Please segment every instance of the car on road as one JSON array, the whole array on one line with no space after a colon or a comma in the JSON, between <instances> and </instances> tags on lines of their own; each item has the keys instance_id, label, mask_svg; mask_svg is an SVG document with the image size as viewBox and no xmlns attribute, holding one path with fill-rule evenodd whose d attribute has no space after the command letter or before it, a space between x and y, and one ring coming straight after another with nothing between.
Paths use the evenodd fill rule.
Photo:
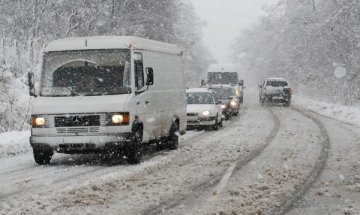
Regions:
<instances>
[{"instance_id":1,"label":"car on road","mask_svg":"<svg viewBox=\"0 0 360 215\"><path fill-rule=\"evenodd\" d=\"M188 130L195 129L202 129L202 128L210 130L216 130L220 127L222 127L223 122L222 118L222 114L221 101L217 100L212 91L205 88L195 88L186 90L187 102L187 126Z\"/></svg>"},{"instance_id":2,"label":"car on road","mask_svg":"<svg viewBox=\"0 0 360 215\"><path fill-rule=\"evenodd\" d=\"M239 114L240 106L240 102L233 87L229 85L212 85L212 86L208 88L211 89L214 93L217 99L221 100L222 104L221 103L222 111L223 115L226 120L230 119L232 116L236 116Z\"/></svg>"},{"instance_id":3,"label":"car on road","mask_svg":"<svg viewBox=\"0 0 360 215\"><path fill-rule=\"evenodd\" d=\"M282 104L286 107L289 107L291 104L292 89L291 89L288 81L283 78L269 78L264 81L263 84L258 87L260 88L259 95L259 99L260 103L262 106L266 104Z\"/></svg>"}]
</instances>

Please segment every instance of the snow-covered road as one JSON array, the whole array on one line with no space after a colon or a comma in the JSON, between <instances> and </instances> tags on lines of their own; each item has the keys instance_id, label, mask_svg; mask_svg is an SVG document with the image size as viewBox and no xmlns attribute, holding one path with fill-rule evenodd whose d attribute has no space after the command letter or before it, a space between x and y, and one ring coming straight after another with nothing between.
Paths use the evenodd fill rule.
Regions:
<instances>
[{"instance_id":1,"label":"snow-covered road","mask_svg":"<svg viewBox=\"0 0 360 215\"><path fill-rule=\"evenodd\" d=\"M258 106L256 94L249 94L240 115L224 125L219 131L205 132L192 131L181 138L179 150L158 152L152 147L147 148L147 154L140 165L130 166L123 162L113 164L95 155L55 155L50 166L39 166L34 163L31 153L0 157L0 214L180 214L277 214L281 213L296 214L357 214L360 210L356 203L360 201L360 181L359 156L360 128L353 126L300 109L276 107L265 108Z\"/></svg>"}]
</instances>

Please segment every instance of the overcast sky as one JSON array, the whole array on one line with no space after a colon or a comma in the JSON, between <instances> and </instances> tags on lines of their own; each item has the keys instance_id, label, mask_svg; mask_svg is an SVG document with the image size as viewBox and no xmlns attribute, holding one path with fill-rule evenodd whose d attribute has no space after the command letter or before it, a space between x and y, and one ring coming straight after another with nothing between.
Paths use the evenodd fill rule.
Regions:
<instances>
[{"instance_id":1,"label":"overcast sky","mask_svg":"<svg viewBox=\"0 0 360 215\"><path fill-rule=\"evenodd\" d=\"M197 12L198 16L204 20L207 24L204 30L204 41L207 45L213 56L219 63L229 63L229 51L230 47L234 42L241 29L246 27L257 20L260 16L264 14L262 7L265 3L273 1L274 0L191 0Z\"/></svg>"}]
</instances>

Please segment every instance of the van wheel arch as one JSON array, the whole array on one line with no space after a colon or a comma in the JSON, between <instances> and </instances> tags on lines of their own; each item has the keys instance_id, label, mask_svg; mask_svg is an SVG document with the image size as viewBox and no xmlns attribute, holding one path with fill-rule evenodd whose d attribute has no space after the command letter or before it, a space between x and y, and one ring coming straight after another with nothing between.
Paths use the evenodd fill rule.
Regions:
<instances>
[{"instance_id":1,"label":"van wheel arch","mask_svg":"<svg viewBox=\"0 0 360 215\"><path fill-rule=\"evenodd\" d=\"M127 158L127 162L130 164L138 164L141 162L142 156L142 148L143 128L143 123L138 121L134 121L132 127L132 138L131 142L127 145L125 150L125 154Z\"/></svg>"},{"instance_id":2,"label":"van wheel arch","mask_svg":"<svg viewBox=\"0 0 360 215\"><path fill-rule=\"evenodd\" d=\"M133 135L137 130L138 130L140 129L143 134L143 127L144 129L143 122L141 121L134 121L132 125L132 129L131 130Z\"/></svg>"}]
</instances>

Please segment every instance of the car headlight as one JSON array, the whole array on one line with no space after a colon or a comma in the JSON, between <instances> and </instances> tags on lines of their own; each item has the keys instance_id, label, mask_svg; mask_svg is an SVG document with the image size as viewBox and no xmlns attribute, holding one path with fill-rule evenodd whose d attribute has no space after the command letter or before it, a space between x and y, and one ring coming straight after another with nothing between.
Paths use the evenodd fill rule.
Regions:
<instances>
[{"instance_id":1,"label":"car headlight","mask_svg":"<svg viewBox=\"0 0 360 215\"><path fill-rule=\"evenodd\" d=\"M41 128L45 126L45 118L43 117L32 117L31 123L33 127Z\"/></svg>"},{"instance_id":2,"label":"car headlight","mask_svg":"<svg viewBox=\"0 0 360 215\"><path fill-rule=\"evenodd\" d=\"M227 108L226 107L226 105L222 104L221 107L223 109Z\"/></svg>"},{"instance_id":3,"label":"car headlight","mask_svg":"<svg viewBox=\"0 0 360 215\"><path fill-rule=\"evenodd\" d=\"M210 112L208 111L204 111L202 114L205 116L209 116L210 114Z\"/></svg>"},{"instance_id":4,"label":"car headlight","mask_svg":"<svg viewBox=\"0 0 360 215\"><path fill-rule=\"evenodd\" d=\"M232 107L233 107L237 106L237 103L235 101L231 101L231 103L230 103Z\"/></svg>"},{"instance_id":5,"label":"car headlight","mask_svg":"<svg viewBox=\"0 0 360 215\"><path fill-rule=\"evenodd\" d=\"M129 125L130 118L128 113L124 114L115 113L111 114L110 113L111 124L109 124L115 126L122 125Z\"/></svg>"}]
</instances>

